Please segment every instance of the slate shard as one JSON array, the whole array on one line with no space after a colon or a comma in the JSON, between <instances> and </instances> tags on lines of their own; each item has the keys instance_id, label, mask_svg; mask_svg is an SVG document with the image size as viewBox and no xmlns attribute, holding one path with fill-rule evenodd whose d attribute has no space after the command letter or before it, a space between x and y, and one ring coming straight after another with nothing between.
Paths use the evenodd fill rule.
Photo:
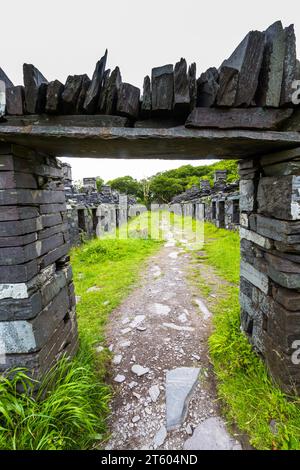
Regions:
<instances>
[{"instance_id":1,"label":"slate shard","mask_svg":"<svg viewBox=\"0 0 300 470\"><path fill-rule=\"evenodd\" d=\"M86 96L88 90L91 83L91 81L89 77L85 74L82 77L82 83L80 92L78 98L76 106L76 113L80 114L84 114L84 103Z\"/></svg>"},{"instance_id":2,"label":"slate shard","mask_svg":"<svg viewBox=\"0 0 300 470\"><path fill-rule=\"evenodd\" d=\"M197 81L197 107L212 107L215 103L217 95L219 88L219 74L216 68L212 67L207 70L206 72L202 73L200 77Z\"/></svg>"},{"instance_id":3,"label":"slate shard","mask_svg":"<svg viewBox=\"0 0 300 470\"><path fill-rule=\"evenodd\" d=\"M48 82L47 80L38 69L31 64L24 64L23 67L24 84L25 88L25 94L26 112L30 114L40 114L45 111L46 99L47 88Z\"/></svg>"},{"instance_id":4,"label":"slate shard","mask_svg":"<svg viewBox=\"0 0 300 470\"><path fill-rule=\"evenodd\" d=\"M112 72L108 80L106 92L105 97L105 106L103 112L108 115L112 115L116 113L118 97L118 93L122 83L122 79L119 67L116 67Z\"/></svg>"},{"instance_id":5,"label":"slate shard","mask_svg":"<svg viewBox=\"0 0 300 470\"><path fill-rule=\"evenodd\" d=\"M103 81L105 70L107 58L108 51L106 49L104 56L97 62L96 66L89 89L88 89L84 103L84 109L87 114L93 114L96 112L99 101L100 93Z\"/></svg>"},{"instance_id":6,"label":"slate shard","mask_svg":"<svg viewBox=\"0 0 300 470\"><path fill-rule=\"evenodd\" d=\"M63 112L66 114L76 114L76 110L77 104L82 87L83 79L83 75L70 75L67 79L62 96L62 100Z\"/></svg>"},{"instance_id":7,"label":"slate shard","mask_svg":"<svg viewBox=\"0 0 300 470\"><path fill-rule=\"evenodd\" d=\"M264 47L264 33L257 31L251 31L244 39L229 58L222 63L220 70L220 86L216 103L220 106L230 106L234 107L245 106L250 106L253 102L257 87L260 70L263 57Z\"/></svg>"},{"instance_id":8,"label":"slate shard","mask_svg":"<svg viewBox=\"0 0 300 470\"><path fill-rule=\"evenodd\" d=\"M5 87L8 88L12 87L15 85L12 82L5 73L1 67L0 70L0 81L3 81L5 83Z\"/></svg>"},{"instance_id":9,"label":"slate shard","mask_svg":"<svg viewBox=\"0 0 300 470\"><path fill-rule=\"evenodd\" d=\"M236 95L236 91L238 86L238 78L239 74L237 70L231 67L225 66L227 65L222 65L220 70L219 83L219 91L218 89L216 104L223 107L233 107L235 102Z\"/></svg>"},{"instance_id":10,"label":"slate shard","mask_svg":"<svg viewBox=\"0 0 300 470\"><path fill-rule=\"evenodd\" d=\"M53 114L59 114L62 110L62 94L64 89L64 85L58 80L57 80L50 82L47 89L46 102L46 108L45 106L46 113Z\"/></svg>"},{"instance_id":11,"label":"slate shard","mask_svg":"<svg viewBox=\"0 0 300 470\"><path fill-rule=\"evenodd\" d=\"M190 99L190 110L194 109L196 107L197 99L197 91L196 72L196 63L192 63L189 67L188 72L189 89Z\"/></svg>"},{"instance_id":12,"label":"slate shard","mask_svg":"<svg viewBox=\"0 0 300 470\"><path fill-rule=\"evenodd\" d=\"M259 77L259 82L255 100L257 105L271 107L279 107L280 103L282 81L283 79L283 72L285 53L285 33L281 21L277 21L268 28L265 32L265 45L262 65Z\"/></svg>"},{"instance_id":13,"label":"slate shard","mask_svg":"<svg viewBox=\"0 0 300 470\"><path fill-rule=\"evenodd\" d=\"M152 112L156 114L166 114L170 113L173 109L174 91L174 78L173 65L169 64L161 67L153 68L152 71Z\"/></svg>"},{"instance_id":14,"label":"slate shard","mask_svg":"<svg viewBox=\"0 0 300 470\"><path fill-rule=\"evenodd\" d=\"M139 108L140 92L139 88L127 83L121 83L120 87L118 91L117 109L117 113L122 116L124 116L133 119L137 119L139 114Z\"/></svg>"},{"instance_id":15,"label":"slate shard","mask_svg":"<svg viewBox=\"0 0 300 470\"><path fill-rule=\"evenodd\" d=\"M12 86L14 87L6 88L6 111L8 115L14 115L19 116L25 114L25 98L24 87L22 86Z\"/></svg>"},{"instance_id":16,"label":"slate shard","mask_svg":"<svg viewBox=\"0 0 300 470\"><path fill-rule=\"evenodd\" d=\"M174 73L174 110L175 114L183 115L187 114L190 108L190 103L189 82L187 72L187 64L185 59L181 57L180 61L175 64Z\"/></svg>"},{"instance_id":17,"label":"slate shard","mask_svg":"<svg viewBox=\"0 0 300 470\"><path fill-rule=\"evenodd\" d=\"M296 78L297 72L296 42L296 40L294 29L294 25L293 24L284 29L285 39L285 52L284 59L283 78L282 83L280 105L284 106L292 104L292 94L294 93L293 82Z\"/></svg>"},{"instance_id":18,"label":"slate shard","mask_svg":"<svg viewBox=\"0 0 300 470\"><path fill-rule=\"evenodd\" d=\"M148 75L144 78L143 87L143 94L141 107L141 111L142 117L149 117L151 114L152 105L151 86L151 81L149 76Z\"/></svg>"},{"instance_id":19,"label":"slate shard","mask_svg":"<svg viewBox=\"0 0 300 470\"><path fill-rule=\"evenodd\" d=\"M109 69L108 69L104 71L103 82L99 97L98 111L103 114L105 114L106 104L106 100L108 88L108 83L110 75L111 70Z\"/></svg>"}]
</instances>

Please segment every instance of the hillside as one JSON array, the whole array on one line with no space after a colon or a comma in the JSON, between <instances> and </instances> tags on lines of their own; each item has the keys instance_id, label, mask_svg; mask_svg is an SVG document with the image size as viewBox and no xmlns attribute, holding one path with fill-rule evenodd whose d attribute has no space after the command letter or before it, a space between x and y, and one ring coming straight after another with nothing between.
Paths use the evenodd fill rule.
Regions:
<instances>
[{"instance_id":1,"label":"hillside","mask_svg":"<svg viewBox=\"0 0 300 470\"><path fill-rule=\"evenodd\" d=\"M215 162L214 164L205 166L203 165L198 166L184 165L178 168L158 173L144 180L138 181L129 176L114 179L108 182L114 190L118 190L123 193L134 195L142 202L147 204L151 202L168 203L177 195L194 185L199 185L200 179L208 179L213 186L214 173L216 170L227 169L227 181L232 182L238 179L237 161L233 160Z\"/></svg>"}]
</instances>

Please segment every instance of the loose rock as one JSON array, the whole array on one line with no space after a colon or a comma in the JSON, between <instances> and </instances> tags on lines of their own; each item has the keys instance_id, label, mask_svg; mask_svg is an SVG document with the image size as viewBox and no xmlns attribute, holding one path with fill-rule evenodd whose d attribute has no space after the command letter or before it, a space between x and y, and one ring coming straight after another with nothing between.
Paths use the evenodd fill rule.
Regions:
<instances>
[{"instance_id":1,"label":"loose rock","mask_svg":"<svg viewBox=\"0 0 300 470\"><path fill-rule=\"evenodd\" d=\"M149 373L150 369L148 368L146 368L140 365L134 364L131 369L133 373L137 375L139 377L144 375L148 373Z\"/></svg>"},{"instance_id":2,"label":"loose rock","mask_svg":"<svg viewBox=\"0 0 300 470\"><path fill-rule=\"evenodd\" d=\"M167 436L167 430L165 426L162 426L156 434L153 441L153 446L155 450L158 447L162 446Z\"/></svg>"},{"instance_id":3,"label":"loose rock","mask_svg":"<svg viewBox=\"0 0 300 470\"><path fill-rule=\"evenodd\" d=\"M195 429L192 437L187 440L184 445L184 450L242 450L241 446L237 442L237 441L231 438L227 431L223 421L219 418L212 417L204 421L199 425Z\"/></svg>"},{"instance_id":4,"label":"loose rock","mask_svg":"<svg viewBox=\"0 0 300 470\"><path fill-rule=\"evenodd\" d=\"M149 394L151 398L152 401L155 402L158 400L160 393L160 389L158 385L153 385L149 390Z\"/></svg>"},{"instance_id":5,"label":"loose rock","mask_svg":"<svg viewBox=\"0 0 300 470\"><path fill-rule=\"evenodd\" d=\"M124 375L118 374L114 379L115 382L120 383L124 382L126 379L126 377Z\"/></svg>"}]
</instances>

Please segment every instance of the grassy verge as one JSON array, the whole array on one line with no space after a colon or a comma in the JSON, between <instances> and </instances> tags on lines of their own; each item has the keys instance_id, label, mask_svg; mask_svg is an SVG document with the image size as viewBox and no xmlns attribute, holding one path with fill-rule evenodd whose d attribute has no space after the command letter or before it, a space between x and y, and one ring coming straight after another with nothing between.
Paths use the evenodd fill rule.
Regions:
<instances>
[{"instance_id":1,"label":"grassy verge","mask_svg":"<svg viewBox=\"0 0 300 470\"><path fill-rule=\"evenodd\" d=\"M104 329L109 313L120 304L123 298L127 295L138 277L143 261L159 247L161 243L147 239L130 239L124 240L110 239L94 240L82 247L74 250L72 254L72 262L76 292L80 299L77 308L79 330L87 339L90 344L103 342L104 336ZM92 287L96 290L87 292Z\"/></svg>"},{"instance_id":2,"label":"grassy verge","mask_svg":"<svg viewBox=\"0 0 300 470\"><path fill-rule=\"evenodd\" d=\"M300 399L292 400L279 390L270 379L262 361L252 350L246 338L240 329L238 290L239 272L239 235L228 231L218 229L210 224L205 224L205 246L206 258L205 262L213 266L219 276L229 281L227 287L221 286L222 294L219 300L209 307L214 311L214 331L209 341L211 358L213 362L218 383L218 393L224 405L224 411L229 421L237 424L240 430L247 433L253 446L258 449L300 449Z\"/></svg>"},{"instance_id":3,"label":"grassy verge","mask_svg":"<svg viewBox=\"0 0 300 470\"><path fill-rule=\"evenodd\" d=\"M33 393L34 382L29 378L26 370L14 370L14 376L0 378L0 449L60 450L65 449L90 449L105 438L110 389L105 382L109 353L105 347L100 353L96 353L94 346L104 342L104 330L109 314L124 298L137 280L143 262L160 246L158 242L140 239L116 240L105 239L91 241L72 251L71 255L76 293L81 298L77 306L80 346L77 356L71 362L63 358L48 374L39 385L39 391L37 395ZM21 383L26 393L18 392Z\"/></svg>"},{"instance_id":4,"label":"grassy verge","mask_svg":"<svg viewBox=\"0 0 300 470\"><path fill-rule=\"evenodd\" d=\"M13 378L1 377L0 384L0 450L51 450L86 449L91 448L94 442L103 439L105 430L105 417L108 411L109 390L103 385L95 369L90 349L87 345L82 344L79 352L75 358L71 361L63 359L45 376L39 386L38 392L33 392L35 383L28 375L26 370L16 369ZM23 393L17 392L22 384Z\"/></svg>"}]
</instances>

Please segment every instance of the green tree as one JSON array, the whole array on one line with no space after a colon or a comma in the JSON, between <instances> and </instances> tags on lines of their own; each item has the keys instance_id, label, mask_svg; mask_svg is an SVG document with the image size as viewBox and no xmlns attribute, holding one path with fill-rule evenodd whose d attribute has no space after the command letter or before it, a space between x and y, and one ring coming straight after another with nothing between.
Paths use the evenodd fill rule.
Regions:
<instances>
[{"instance_id":1,"label":"green tree","mask_svg":"<svg viewBox=\"0 0 300 470\"><path fill-rule=\"evenodd\" d=\"M142 183L130 176L125 176L123 177L119 177L115 179L108 181L108 183L111 187L111 188L120 192L121 193L134 196L136 197L143 198L143 187Z\"/></svg>"},{"instance_id":2,"label":"green tree","mask_svg":"<svg viewBox=\"0 0 300 470\"><path fill-rule=\"evenodd\" d=\"M149 204L151 203L150 184L150 178L145 178L140 181L141 185L142 183L143 193L143 197L139 200L143 203L149 208Z\"/></svg>"},{"instance_id":3,"label":"green tree","mask_svg":"<svg viewBox=\"0 0 300 470\"><path fill-rule=\"evenodd\" d=\"M214 178L214 174L216 170L227 170L227 182L232 182L238 180L239 176L238 175L237 161L233 160L219 161L211 165L203 165L195 167L191 165L184 165L178 168L159 173L150 178L150 191L149 200L156 202L167 203L171 201L173 197L181 193L195 185L199 187L201 179L208 179L212 187L213 186Z\"/></svg>"},{"instance_id":4,"label":"green tree","mask_svg":"<svg viewBox=\"0 0 300 470\"><path fill-rule=\"evenodd\" d=\"M151 201L154 201L158 203L169 203L175 195L179 194L185 190L184 186L179 179L172 178L170 177L166 177L163 172L162 174L156 176L151 179L150 184L150 195Z\"/></svg>"}]
</instances>

